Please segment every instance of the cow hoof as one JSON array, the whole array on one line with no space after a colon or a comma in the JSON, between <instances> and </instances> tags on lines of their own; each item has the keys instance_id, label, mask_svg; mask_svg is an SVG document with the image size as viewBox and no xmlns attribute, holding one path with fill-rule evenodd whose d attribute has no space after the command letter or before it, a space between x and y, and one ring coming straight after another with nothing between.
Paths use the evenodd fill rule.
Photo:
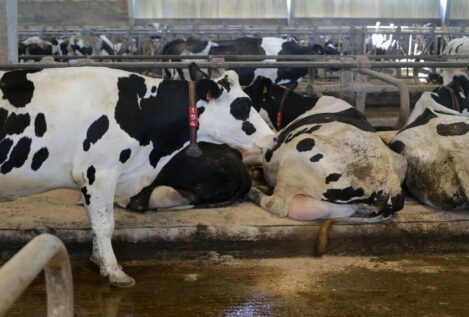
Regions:
<instances>
[{"instance_id":1,"label":"cow hoof","mask_svg":"<svg viewBox=\"0 0 469 317\"><path fill-rule=\"evenodd\" d=\"M109 281L111 286L120 288L131 287L135 285L135 279L134 279L122 271L120 271L120 272L111 276L110 275Z\"/></svg>"}]
</instances>

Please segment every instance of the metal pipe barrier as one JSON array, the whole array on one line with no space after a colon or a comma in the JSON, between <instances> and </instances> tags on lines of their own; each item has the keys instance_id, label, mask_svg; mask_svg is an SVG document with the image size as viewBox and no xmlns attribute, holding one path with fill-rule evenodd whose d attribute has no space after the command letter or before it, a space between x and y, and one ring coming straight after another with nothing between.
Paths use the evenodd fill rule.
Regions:
<instances>
[{"instance_id":1,"label":"metal pipe barrier","mask_svg":"<svg viewBox=\"0 0 469 317\"><path fill-rule=\"evenodd\" d=\"M396 126L396 129L399 129L403 127L410 113L410 104L409 91L403 80L396 78L386 74L380 73L370 69L363 68L358 70L358 72L364 75L370 76L391 84L398 87L400 96L400 107L398 119Z\"/></svg>"},{"instance_id":2,"label":"metal pipe barrier","mask_svg":"<svg viewBox=\"0 0 469 317\"><path fill-rule=\"evenodd\" d=\"M47 317L69 317L73 316L73 283L71 267L67 251L61 240L54 236L49 234L41 234L33 239L25 246L12 258L0 268L0 317L5 316L7 312L19 297L41 271L43 268L45 273L47 294Z\"/></svg>"},{"instance_id":3,"label":"metal pipe barrier","mask_svg":"<svg viewBox=\"0 0 469 317\"><path fill-rule=\"evenodd\" d=\"M0 69L39 69L50 68L73 67L83 67L87 66L117 68L120 69L141 69L176 68L180 69L187 68L190 62L141 62L101 63L83 60L79 63L74 62L60 63L22 63L0 64ZM320 62L302 61L261 62L251 62L247 61L241 62L213 62L203 61L197 63L200 68L222 68L226 69L241 68L305 68L309 67L318 68L331 68L354 69L362 67L360 63L356 61L339 62L333 61ZM458 62L435 61L423 62L369 62L369 68L418 68L425 67L454 68L469 67L469 61L466 60Z\"/></svg>"},{"instance_id":4,"label":"metal pipe barrier","mask_svg":"<svg viewBox=\"0 0 469 317\"><path fill-rule=\"evenodd\" d=\"M322 61L333 60L339 60L345 57L341 55L189 55L131 55L81 56L40 55L20 55L18 59L31 60L40 60L45 57L50 57L56 60L62 61L75 60L134 60L169 60L173 59L208 60L215 58L222 58L226 61L261 61L267 59L274 59L277 61L314 61L318 60ZM369 60L387 60L391 59L406 60L415 60L442 61L460 59L469 59L469 55L443 55L365 55ZM359 58L364 55L345 55L348 59L353 58Z\"/></svg>"}]
</instances>

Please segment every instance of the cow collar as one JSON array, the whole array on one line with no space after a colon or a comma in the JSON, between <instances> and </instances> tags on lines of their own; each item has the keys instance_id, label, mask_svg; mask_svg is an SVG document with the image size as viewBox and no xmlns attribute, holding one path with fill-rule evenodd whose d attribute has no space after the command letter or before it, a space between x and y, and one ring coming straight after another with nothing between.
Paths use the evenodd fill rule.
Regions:
<instances>
[{"instance_id":1,"label":"cow collar","mask_svg":"<svg viewBox=\"0 0 469 317\"><path fill-rule=\"evenodd\" d=\"M202 153L197 143L197 130L199 126L198 116L198 112L196 104L195 91L195 81L189 81L188 90L189 88L189 116L190 138L190 144L185 151L185 155L193 157L199 157Z\"/></svg>"},{"instance_id":2,"label":"cow collar","mask_svg":"<svg viewBox=\"0 0 469 317\"><path fill-rule=\"evenodd\" d=\"M285 104L288 96L294 88L295 87L291 88L292 87L288 88L283 88L285 89L283 94L281 100L277 114L276 118L276 122L277 130L279 130L282 128L283 114Z\"/></svg>"}]
</instances>

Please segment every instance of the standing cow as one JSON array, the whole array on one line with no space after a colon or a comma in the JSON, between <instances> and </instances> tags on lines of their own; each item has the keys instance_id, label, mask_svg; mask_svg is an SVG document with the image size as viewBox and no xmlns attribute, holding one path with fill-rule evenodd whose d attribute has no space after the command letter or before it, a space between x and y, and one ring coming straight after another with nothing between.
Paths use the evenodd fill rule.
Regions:
<instances>
[{"instance_id":1,"label":"standing cow","mask_svg":"<svg viewBox=\"0 0 469 317\"><path fill-rule=\"evenodd\" d=\"M20 70L0 73L0 88L2 95L0 102L0 199L6 201L58 188L76 188L81 190L82 200L90 220L93 233L93 261L98 264L102 275L108 276L111 284L120 287L132 285L136 282L119 267L111 245L111 238L114 230L113 201L127 199L152 182L169 160L189 143L188 102L188 82L159 80L123 71L104 68L83 67L26 71ZM197 109L200 116L198 134L199 140L232 145L256 152L274 145L275 135L252 107L250 100L240 87L236 73L228 70L223 76L226 89L210 79L196 81Z\"/></svg>"},{"instance_id":2,"label":"standing cow","mask_svg":"<svg viewBox=\"0 0 469 317\"><path fill-rule=\"evenodd\" d=\"M437 93L424 92L418 101L405 126L395 135L390 144L395 151L405 156L408 162L408 167L406 175L406 185L410 193L424 203L437 208L449 210L460 210L469 208L469 118L461 115L461 113L444 104L451 102ZM465 101L467 94L457 91L458 98ZM443 87L442 92L448 92Z\"/></svg>"},{"instance_id":3,"label":"standing cow","mask_svg":"<svg viewBox=\"0 0 469 317\"><path fill-rule=\"evenodd\" d=\"M326 53L335 55L340 54L329 47L327 50L320 45L302 46L293 41L280 38L270 37L265 37L261 38L241 38L233 40L207 41L191 38L186 40L178 39L167 43L163 49L163 54L168 55L180 55L188 58L180 59L186 61L190 60L190 56L205 55L259 55L263 56L270 55L322 55ZM307 75L308 71L306 67L302 68L257 68L245 68L233 69L238 73L241 85L248 85L258 76L264 76L270 79L277 84L293 81L299 81ZM188 74L182 70L165 70L167 76L173 78L188 78ZM264 61L276 61L273 59L267 59Z\"/></svg>"}]
</instances>

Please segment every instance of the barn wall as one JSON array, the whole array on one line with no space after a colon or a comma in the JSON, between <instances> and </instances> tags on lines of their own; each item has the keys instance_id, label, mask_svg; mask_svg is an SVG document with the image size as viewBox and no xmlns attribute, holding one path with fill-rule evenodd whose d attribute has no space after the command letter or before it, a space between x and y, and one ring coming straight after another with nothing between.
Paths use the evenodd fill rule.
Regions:
<instances>
[{"instance_id":1,"label":"barn wall","mask_svg":"<svg viewBox=\"0 0 469 317\"><path fill-rule=\"evenodd\" d=\"M128 0L18 0L18 23L20 27L37 26L123 26L128 25Z\"/></svg>"},{"instance_id":2,"label":"barn wall","mask_svg":"<svg viewBox=\"0 0 469 317\"><path fill-rule=\"evenodd\" d=\"M469 18L469 1L467 0L451 0L451 2L449 8L449 16L450 20L468 20Z\"/></svg>"},{"instance_id":3,"label":"barn wall","mask_svg":"<svg viewBox=\"0 0 469 317\"><path fill-rule=\"evenodd\" d=\"M284 18L286 15L286 0L225 0L221 1L207 0L136 0L135 19L163 19L174 18L178 19L199 18L271 18Z\"/></svg>"},{"instance_id":4,"label":"barn wall","mask_svg":"<svg viewBox=\"0 0 469 317\"><path fill-rule=\"evenodd\" d=\"M439 12L438 10L439 0L417 0L407 1L385 0L328 0L293 0L294 12L295 17L333 18L395 18L399 19L406 18L417 18L415 19L425 18L432 19L439 18Z\"/></svg>"}]
</instances>

